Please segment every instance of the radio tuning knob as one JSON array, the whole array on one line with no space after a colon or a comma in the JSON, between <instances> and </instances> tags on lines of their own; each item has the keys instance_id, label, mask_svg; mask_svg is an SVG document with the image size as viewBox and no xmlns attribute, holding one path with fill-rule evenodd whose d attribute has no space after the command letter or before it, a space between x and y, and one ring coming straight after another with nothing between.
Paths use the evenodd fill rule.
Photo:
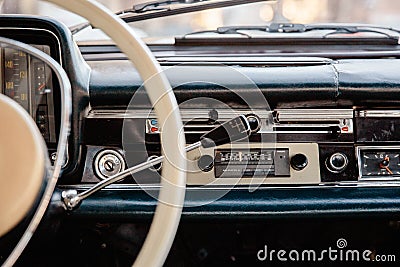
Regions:
<instances>
[{"instance_id":1,"label":"radio tuning knob","mask_svg":"<svg viewBox=\"0 0 400 267\"><path fill-rule=\"evenodd\" d=\"M212 156L208 155L204 155L200 157L197 163L200 170L204 171L202 172L207 172L211 171L214 165L214 158Z\"/></svg>"},{"instance_id":2,"label":"radio tuning knob","mask_svg":"<svg viewBox=\"0 0 400 267\"><path fill-rule=\"evenodd\" d=\"M293 156L292 155L290 162L292 168L298 171L302 170L308 165L308 161L307 157L303 154L297 154Z\"/></svg>"},{"instance_id":3,"label":"radio tuning knob","mask_svg":"<svg viewBox=\"0 0 400 267\"><path fill-rule=\"evenodd\" d=\"M250 127L251 133L256 133L260 130L261 126L261 122L259 117L257 115L253 114L248 114L250 115L246 115L246 117L248 121Z\"/></svg>"}]
</instances>

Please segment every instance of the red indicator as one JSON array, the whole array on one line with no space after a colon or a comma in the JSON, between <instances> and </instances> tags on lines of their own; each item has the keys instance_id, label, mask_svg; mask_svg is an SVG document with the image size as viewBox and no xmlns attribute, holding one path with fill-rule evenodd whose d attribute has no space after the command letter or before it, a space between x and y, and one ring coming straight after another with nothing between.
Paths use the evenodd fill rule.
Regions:
<instances>
[{"instance_id":1,"label":"red indicator","mask_svg":"<svg viewBox=\"0 0 400 267\"><path fill-rule=\"evenodd\" d=\"M348 132L349 130L350 129L346 126L342 128L343 133L344 132Z\"/></svg>"},{"instance_id":2,"label":"red indicator","mask_svg":"<svg viewBox=\"0 0 400 267\"><path fill-rule=\"evenodd\" d=\"M156 127L151 127L150 131L153 133L158 132L158 128Z\"/></svg>"}]
</instances>

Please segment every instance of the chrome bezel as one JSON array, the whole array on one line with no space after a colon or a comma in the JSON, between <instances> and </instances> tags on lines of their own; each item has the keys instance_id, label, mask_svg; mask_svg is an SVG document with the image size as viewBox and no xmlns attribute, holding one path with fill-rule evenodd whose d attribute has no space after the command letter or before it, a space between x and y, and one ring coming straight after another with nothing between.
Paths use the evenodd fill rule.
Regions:
<instances>
[{"instance_id":1,"label":"chrome bezel","mask_svg":"<svg viewBox=\"0 0 400 267\"><path fill-rule=\"evenodd\" d=\"M331 172L336 174L341 173L346 170L347 167L349 162L348 158L345 153L337 152L333 154L330 157L325 160L325 165L327 169ZM342 166L340 167L335 167L332 160L335 155L342 155L344 159L344 162ZM329 161L329 166L328 163L328 159Z\"/></svg>"},{"instance_id":2,"label":"chrome bezel","mask_svg":"<svg viewBox=\"0 0 400 267\"><path fill-rule=\"evenodd\" d=\"M94 172L96 176L102 180L106 179L112 176L106 176L101 172L99 164L101 159L108 154L108 155L112 155L118 158L118 159L121 163L121 165L120 169L115 175L126 169L126 166L124 158L118 151L110 149L106 149L102 150L95 155L94 168L95 171Z\"/></svg>"},{"instance_id":3,"label":"chrome bezel","mask_svg":"<svg viewBox=\"0 0 400 267\"><path fill-rule=\"evenodd\" d=\"M400 153L400 146L357 146L356 149L356 155L358 174L359 181L378 181L383 182L400 181L400 175L395 177L385 176L370 176L366 177L362 175L362 170L361 165L362 167L361 156L361 152L367 150L373 150L375 149L380 151L385 150L398 150Z\"/></svg>"},{"instance_id":4,"label":"chrome bezel","mask_svg":"<svg viewBox=\"0 0 400 267\"><path fill-rule=\"evenodd\" d=\"M36 31L40 31L48 33L53 36L57 43L57 47L59 55L60 56L56 59L55 60L62 66L63 66L61 46L61 42L57 35L53 32L49 30L45 29L38 28L24 27L0 27L0 29L11 30L23 30ZM67 146L66 155L64 155L65 160L63 165L62 167L63 169L68 165L69 161L69 157L68 144Z\"/></svg>"}]
</instances>

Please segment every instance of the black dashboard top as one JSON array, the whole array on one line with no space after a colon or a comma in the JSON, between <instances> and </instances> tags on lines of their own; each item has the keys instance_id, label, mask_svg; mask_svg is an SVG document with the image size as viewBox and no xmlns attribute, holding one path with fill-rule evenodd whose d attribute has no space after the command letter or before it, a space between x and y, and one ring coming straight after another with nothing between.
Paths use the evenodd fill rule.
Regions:
<instances>
[{"instance_id":1,"label":"black dashboard top","mask_svg":"<svg viewBox=\"0 0 400 267\"><path fill-rule=\"evenodd\" d=\"M245 67L237 66L233 67L251 79L263 93L271 108L298 107L325 107L363 105L385 106L396 103L400 100L400 78L396 70L400 68L400 61L396 59L381 59L367 60L354 59L336 61L331 64L312 66ZM136 90L142 85L142 81L132 65L124 60L115 60L111 61L88 61L92 69L92 75L90 83L91 104L93 108L100 108L115 107L122 108L126 107ZM241 107L242 103L235 98L235 93L227 94L225 89L207 82L207 75L214 75L210 80L216 80L225 85L230 83L231 76L225 77L219 74L224 66L210 64L209 65L190 66L171 68L167 73L179 103L194 97L210 96L229 103L234 107ZM237 90L247 90L237 85ZM245 93L251 94L251 90Z\"/></svg>"}]
</instances>

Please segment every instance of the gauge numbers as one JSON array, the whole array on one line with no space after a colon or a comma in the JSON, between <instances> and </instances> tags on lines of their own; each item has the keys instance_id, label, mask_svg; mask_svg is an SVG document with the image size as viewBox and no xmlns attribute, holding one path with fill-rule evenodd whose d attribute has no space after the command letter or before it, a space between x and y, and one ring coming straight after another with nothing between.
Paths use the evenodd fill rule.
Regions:
<instances>
[{"instance_id":1,"label":"gauge numbers","mask_svg":"<svg viewBox=\"0 0 400 267\"><path fill-rule=\"evenodd\" d=\"M55 142L56 138L54 120L54 108L53 89L52 74L51 70L46 63L19 50L6 47L1 50L1 55L2 63L0 64L2 71L2 76L3 80L1 92L13 99L25 109L34 119L40 131L46 142ZM46 45L32 45L47 54L50 54L50 47Z\"/></svg>"},{"instance_id":2,"label":"gauge numbers","mask_svg":"<svg viewBox=\"0 0 400 267\"><path fill-rule=\"evenodd\" d=\"M362 178L396 177L400 177L400 148L398 149L372 150L361 150L359 154L359 167L361 174Z\"/></svg>"},{"instance_id":3,"label":"gauge numbers","mask_svg":"<svg viewBox=\"0 0 400 267\"><path fill-rule=\"evenodd\" d=\"M8 48L4 48L4 94L8 96L13 99L28 111L30 111L30 103L28 73L28 58L24 52Z\"/></svg>"}]
</instances>

